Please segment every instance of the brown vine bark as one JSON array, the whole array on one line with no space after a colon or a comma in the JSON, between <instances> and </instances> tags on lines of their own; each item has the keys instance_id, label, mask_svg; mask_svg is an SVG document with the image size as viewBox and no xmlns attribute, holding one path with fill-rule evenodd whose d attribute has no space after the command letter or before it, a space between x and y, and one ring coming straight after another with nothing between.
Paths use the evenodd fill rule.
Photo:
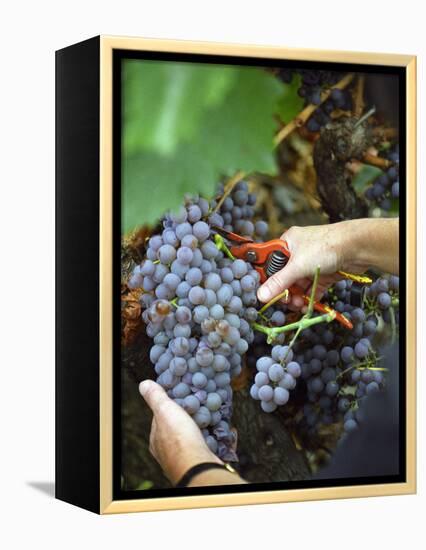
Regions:
<instances>
[{"instance_id":1,"label":"brown vine bark","mask_svg":"<svg viewBox=\"0 0 426 550\"><path fill-rule=\"evenodd\" d=\"M373 141L367 122L359 123L357 118L341 118L328 124L321 129L320 137L315 144L314 151L314 164L317 174L317 187L322 206L332 223L347 219L368 217L368 209L367 204L363 198L357 195L352 186L352 176L348 171L345 164L352 159L360 159Z\"/></svg>"},{"instance_id":2,"label":"brown vine bark","mask_svg":"<svg viewBox=\"0 0 426 550\"><path fill-rule=\"evenodd\" d=\"M238 444L237 451L239 458L237 467L244 478L252 482L267 482L305 479L310 477L309 467L302 452L297 450L279 415L263 413L258 404L248 394L247 387L234 392L234 408L232 422L238 433ZM162 473L161 469L151 455L148 448L152 415L138 391L138 383L145 378L156 378L148 354L151 342L143 333L132 345L124 347L122 352L122 482L124 487L129 490L136 489L143 481L150 480L155 488L170 487L169 483Z\"/></svg>"}]
</instances>

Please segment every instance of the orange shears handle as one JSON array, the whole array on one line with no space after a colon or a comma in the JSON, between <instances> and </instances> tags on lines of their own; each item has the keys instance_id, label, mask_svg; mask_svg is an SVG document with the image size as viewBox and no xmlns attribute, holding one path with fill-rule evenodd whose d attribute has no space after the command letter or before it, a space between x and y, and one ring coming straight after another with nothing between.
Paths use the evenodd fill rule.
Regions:
<instances>
[{"instance_id":1,"label":"orange shears handle","mask_svg":"<svg viewBox=\"0 0 426 550\"><path fill-rule=\"evenodd\" d=\"M353 328L353 324L343 315L325 304L315 301L313 306L315 311L324 314L333 312L335 315L335 320L339 322L341 325L350 330ZM296 285L293 285L289 290L292 295L297 295L302 297L306 305L308 305L310 300L309 296L305 295L302 289Z\"/></svg>"},{"instance_id":2,"label":"orange shears handle","mask_svg":"<svg viewBox=\"0 0 426 550\"><path fill-rule=\"evenodd\" d=\"M247 259L247 253L252 252L256 254L256 261L249 260L254 265L263 265L267 262L269 255L275 251L281 251L288 257L290 257L290 252L286 242L280 239L274 239L261 243L256 243L250 242L246 243L242 243L237 246L231 248L231 253L238 258Z\"/></svg>"}]
</instances>

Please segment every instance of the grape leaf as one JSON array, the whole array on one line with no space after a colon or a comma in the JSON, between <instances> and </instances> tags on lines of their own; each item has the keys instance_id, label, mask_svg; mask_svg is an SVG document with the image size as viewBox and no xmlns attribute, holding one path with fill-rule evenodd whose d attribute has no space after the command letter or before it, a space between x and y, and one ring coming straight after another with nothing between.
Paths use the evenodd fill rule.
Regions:
<instances>
[{"instance_id":1,"label":"grape leaf","mask_svg":"<svg viewBox=\"0 0 426 550\"><path fill-rule=\"evenodd\" d=\"M303 109L304 101L298 94L298 89L301 85L301 78L299 74L294 74L292 80L289 84L282 84L282 93L279 99L277 113L281 119L286 124L295 118L298 113Z\"/></svg>"},{"instance_id":2,"label":"grape leaf","mask_svg":"<svg viewBox=\"0 0 426 550\"><path fill-rule=\"evenodd\" d=\"M233 84L237 75L234 67L222 67L218 70L215 66L198 64L132 60L124 61L123 76L124 149L130 155L142 149L170 156L176 151L178 145L182 140L189 141L196 136L204 109L220 104L229 89Z\"/></svg>"},{"instance_id":3,"label":"grape leaf","mask_svg":"<svg viewBox=\"0 0 426 550\"><path fill-rule=\"evenodd\" d=\"M275 163L273 149L273 136L276 129L274 118L283 87L272 75L261 69L248 67L211 66L191 64L188 70L183 63L155 63L132 60L131 64L125 66L123 81L124 121L122 176L123 230L127 232L142 224L152 224L168 209L177 208L185 192L211 196L219 180L240 170L275 173ZM178 78L178 91L172 92L168 89ZM177 77L177 69L183 70L184 76Z\"/></svg>"}]
</instances>

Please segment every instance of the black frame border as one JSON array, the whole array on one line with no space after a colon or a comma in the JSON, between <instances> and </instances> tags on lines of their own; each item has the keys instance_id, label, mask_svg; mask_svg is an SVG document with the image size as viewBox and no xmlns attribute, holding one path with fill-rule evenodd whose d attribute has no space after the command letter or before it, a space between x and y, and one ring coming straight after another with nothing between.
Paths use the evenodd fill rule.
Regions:
<instances>
[{"instance_id":1,"label":"black frame border","mask_svg":"<svg viewBox=\"0 0 426 550\"><path fill-rule=\"evenodd\" d=\"M407 314L406 307L400 310L399 367L399 473L394 475L366 477L255 483L238 485L179 488L126 491L121 488L121 445L122 441L121 426L121 308L120 299L121 277L121 185L122 163L122 80L121 76L122 60L135 59L150 61L166 61L258 67L317 69L347 72L386 74L397 76L399 84L399 129L400 143L405 144L400 149L400 181L403 174L402 188L406 188L407 171L406 156L407 120L407 71L405 67L318 61L306 61L221 55L157 52L138 50L113 49L113 56L113 247L113 458L113 500L123 501L135 499L238 493L300 489L329 488L348 486L361 486L407 482L407 429L406 386L407 382L406 363L406 340ZM400 199L400 241L399 245L400 263L400 293L406 296L407 290L406 278L407 256L406 242L407 232L407 209L406 194L401 194Z\"/></svg>"}]
</instances>

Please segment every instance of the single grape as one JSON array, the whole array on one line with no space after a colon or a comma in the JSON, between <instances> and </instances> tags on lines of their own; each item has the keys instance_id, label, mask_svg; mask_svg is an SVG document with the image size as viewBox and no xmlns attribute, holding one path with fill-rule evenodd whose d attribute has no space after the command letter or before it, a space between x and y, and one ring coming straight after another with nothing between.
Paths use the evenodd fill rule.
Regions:
<instances>
[{"instance_id":1,"label":"single grape","mask_svg":"<svg viewBox=\"0 0 426 550\"><path fill-rule=\"evenodd\" d=\"M182 376L186 373L187 369L187 364L186 360L182 357L175 357L175 358L171 360L169 368L171 373L176 376Z\"/></svg>"},{"instance_id":2,"label":"single grape","mask_svg":"<svg viewBox=\"0 0 426 550\"><path fill-rule=\"evenodd\" d=\"M198 286L194 286L189 292L188 297L191 303L195 305L200 305L204 303L206 298L205 290L202 287Z\"/></svg>"},{"instance_id":3,"label":"single grape","mask_svg":"<svg viewBox=\"0 0 426 550\"><path fill-rule=\"evenodd\" d=\"M260 237L264 237L267 235L268 231L268 225L266 222L262 221L257 221L255 224L255 233Z\"/></svg>"},{"instance_id":4,"label":"single grape","mask_svg":"<svg viewBox=\"0 0 426 550\"><path fill-rule=\"evenodd\" d=\"M219 409L222 404L222 400L219 394L214 392L212 392L207 394L206 407L211 411L215 411L219 410Z\"/></svg>"},{"instance_id":5,"label":"single grape","mask_svg":"<svg viewBox=\"0 0 426 550\"><path fill-rule=\"evenodd\" d=\"M274 360L270 357L266 356L258 359L256 363L256 369L260 372L265 372L267 373L271 365L274 364Z\"/></svg>"},{"instance_id":6,"label":"single grape","mask_svg":"<svg viewBox=\"0 0 426 550\"><path fill-rule=\"evenodd\" d=\"M381 309L386 309L390 307L391 303L391 297L387 292L382 292L378 295L377 300L378 304Z\"/></svg>"},{"instance_id":7,"label":"single grape","mask_svg":"<svg viewBox=\"0 0 426 550\"><path fill-rule=\"evenodd\" d=\"M290 395L288 390L281 387L276 387L274 390L274 394L273 399L276 405L284 405L288 402L289 398L289 394Z\"/></svg>"},{"instance_id":8,"label":"single grape","mask_svg":"<svg viewBox=\"0 0 426 550\"><path fill-rule=\"evenodd\" d=\"M392 197L397 198L399 198L399 181L397 181L393 183L391 190Z\"/></svg>"},{"instance_id":9,"label":"single grape","mask_svg":"<svg viewBox=\"0 0 426 550\"><path fill-rule=\"evenodd\" d=\"M170 342L171 350L176 356L182 357L186 355L188 353L189 349L189 342L187 338L183 337L179 337L174 339Z\"/></svg>"},{"instance_id":10,"label":"single grape","mask_svg":"<svg viewBox=\"0 0 426 550\"><path fill-rule=\"evenodd\" d=\"M220 305L224 307L228 306L233 296L233 290L231 286L230 285L225 283L221 287L217 292L217 300Z\"/></svg>"},{"instance_id":11,"label":"single grape","mask_svg":"<svg viewBox=\"0 0 426 550\"><path fill-rule=\"evenodd\" d=\"M258 372L255 377L254 381L256 386L260 387L268 385L270 380L268 374L264 372Z\"/></svg>"},{"instance_id":12,"label":"single grape","mask_svg":"<svg viewBox=\"0 0 426 550\"><path fill-rule=\"evenodd\" d=\"M278 382L282 379L284 375L284 370L283 368L280 364L276 363L269 367L268 372L269 379L274 382ZM257 374L261 374L263 373L259 373Z\"/></svg>"},{"instance_id":13,"label":"single grape","mask_svg":"<svg viewBox=\"0 0 426 550\"><path fill-rule=\"evenodd\" d=\"M265 385L261 387L260 387L258 391L259 398L263 401L268 401L272 400L274 395L274 391L272 387L269 385Z\"/></svg>"},{"instance_id":14,"label":"single grape","mask_svg":"<svg viewBox=\"0 0 426 550\"><path fill-rule=\"evenodd\" d=\"M177 251L177 259L181 264L186 265L190 264L193 258L193 252L190 247L181 246Z\"/></svg>"},{"instance_id":15,"label":"single grape","mask_svg":"<svg viewBox=\"0 0 426 550\"><path fill-rule=\"evenodd\" d=\"M199 221L194 224L192 231L194 235L200 242L204 242L210 235L210 229L208 225L208 224L203 221Z\"/></svg>"},{"instance_id":16,"label":"single grape","mask_svg":"<svg viewBox=\"0 0 426 550\"><path fill-rule=\"evenodd\" d=\"M194 414L200 407L200 401L193 395L189 395L184 398L183 407L189 414Z\"/></svg>"},{"instance_id":17,"label":"single grape","mask_svg":"<svg viewBox=\"0 0 426 550\"><path fill-rule=\"evenodd\" d=\"M202 212L199 206L195 205L191 205L188 209L188 218L189 222L194 223L198 222L201 218L202 216Z\"/></svg>"},{"instance_id":18,"label":"single grape","mask_svg":"<svg viewBox=\"0 0 426 550\"><path fill-rule=\"evenodd\" d=\"M233 274L236 279L240 279L246 275L248 270L246 262L240 259L236 259L238 260L235 260L231 267Z\"/></svg>"},{"instance_id":19,"label":"single grape","mask_svg":"<svg viewBox=\"0 0 426 550\"><path fill-rule=\"evenodd\" d=\"M184 398L188 396L191 392L190 388L186 383L182 382L180 382L172 389L174 397L183 399Z\"/></svg>"},{"instance_id":20,"label":"single grape","mask_svg":"<svg viewBox=\"0 0 426 550\"><path fill-rule=\"evenodd\" d=\"M329 381L326 385L326 394L331 397L333 397L337 395L340 389L340 387L338 383L334 381Z\"/></svg>"},{"instance_id":21,"label":"single grape","mask_svg":"<svg viewBox=\"0 0 426 550\"><path fill-rule=\"evenodd\" d=\"M198 324L200 324L206 319L209 317L209 310L206 306L202 305L199 305L194 308L193 313L193 317L194 321Z\"/></svg>"},{"instance_id":22,"label":"single grape","mask_svg":"<svg viewBox=\"0 0 426 550\"><path fill-rule=\"evenodd\" d=\"M208 426L209 425L211 420L211 416L210 412L208 408L204 406L202 406L194 413L193 418L196 423L200 428L204 428Z\"/></svg>"},{"instance_id":23,"label":"single grape","mask_svg":"<svg viewBox=\"0 0 426 550\"><path fill-rule=\"evenodd\" d=\"M203 276L202 272L199 268L195 267L191 267L187 272L185 276L185 279L187 283L191 286L196 286L200 284L202 280Z\"/></svg>"},{"instance_id":24,"label":"single grape","mask_svg":"<svg viewBox=\"0 0 426 550\"><path fill-rule=\"evenodd\" d=\"M158 257L160 260L162 264L171 264L176 257L176 250L172 245L168 244L164 244L159 248L158 253Z\"/></svg>"},{"instance_id":25,"label":"single grape","mask_svg":"<svg viewBox=\"0 0 426 550\"><path fill-rule=\"evenodd\" d=\"M350 405L350 401L347 398L343 397L339 399L338 404L338 410L341 412L345 412L349 409Z\"/></svg>"},{"instance_id":26,"label":"single grape","mask_svg":"<svg viewBox=\"0 0 426 550\"><path fill-rule=\"evenodd\" d=\"M176 296L180 298L187 298L188 294L191 289L191 285L187 282L183 281L177 286L176 291Z\"/></svg>"},{"instance_id":27,"label":"single grape","mask_svg":"<svg viewBox=\"0 0 426 550\"><path fill-rule=\"evenodd\" d=\"M201 250L204 258L209 260L214 259L218 255L219 251L215 244L212 241L208 240L201 245Z\"/></svg>"},{"instance_id":28,"label":"single grape","mask_svg":"<svg viewBox=\"0 0 426 550\"><path fill-rule=\"evenodd\" d=\"M341 351L341 356L342 360L346 363L352 362L354 358L354 351L352 347L348 346L344 346Z\"/></svg>"},{"instance_id":29,"label":"single grape","mask_svg":"<svg viewBox=\"0 0 426 550\"><path fill-rule=\"evenodd\" d=\"M288 390L293 390L296 386L296 379L289 373L285 373L283 377L279 382L279 386Z\"/></svg>"},{"instance_id":30,"label":"single grape","mask_svg":"<svg viewBox=\"0 0 426 550\"><path fill-rule=\"evenodd\" d=\"M165 352L165 347L161 345L155 345L151 347L150 352L150 361L154 364L156 363Z\"/></svg>"},{"instance_id":31,"label":"single grape","mask_svg":"<svg viewBox=\"0 0 426 550\"><path fill-rule=\"evenodd\" d=\"M207 347L203 347L205 348L199 348L196 354L196 359L199 364L203 367L206 367L212 364L214 355L211 349Z\"/></svg>"},{"instance_id":32,"label":"single grape","mask_svg":"<svg viewBox=\"0 0 426 550\"><path fill-rule=\"evenodd\" d=\"M264 412L269 413L270 413L276 410L277 406L275 402L271 400L269 401L263 401L262 399L261 403L261 407Z\"/></svg>"},{"instance_id":33,"label":"single grape","mask_svg":"<svg viewBox=\"0 0 426 550\"><path fill-rule=\"evenodd\" d=\"M349 433L355 431L358 427L357 421L353 419L349 419L344 422L344 428L345 432Z\"/></svg>"},{"instance_id":34,"label":"single grape","mask_svg":"<svg viewBox=\"0 0 426 550\"><path fill-rule=\"evenodd\" d=\"M252 385L250 389L250 395L254 400L258 400L260 399L258 395L258 388L256 385Z\"/></svg>"},{"instance_id":35,"label":"single grape","mask_svg":"<svg viewBox=\"0 0 426 550\"><path fill-rule=\"evenodd\" d=\"M357 358L361 359L365 358L368 354L369 350L368 349L363 343L359 342L355 345L354 351Z\"/></svg>"},{"instance_id":36,"label":"single grape","mask_svg":"<svg viewBox=\"0 0 426 550\"><path fill-rule=\"evenodd\" d=\"M222 319L223 319L225 313L223 307L219 304L214 304L210 309L210 317L217 320Z\"/></svg>"},{"instance_id":37,"label":"single grape","mask_svg":"<svg viewBox=\"0 0 426 550\"><path fill-rule=\"evenodd\" d=\"M287 364L286 369L289 374L294 378L298 378L301 374L301 368L300 364L294 361L292 361Z\"/></svg>"}]
</instances>

